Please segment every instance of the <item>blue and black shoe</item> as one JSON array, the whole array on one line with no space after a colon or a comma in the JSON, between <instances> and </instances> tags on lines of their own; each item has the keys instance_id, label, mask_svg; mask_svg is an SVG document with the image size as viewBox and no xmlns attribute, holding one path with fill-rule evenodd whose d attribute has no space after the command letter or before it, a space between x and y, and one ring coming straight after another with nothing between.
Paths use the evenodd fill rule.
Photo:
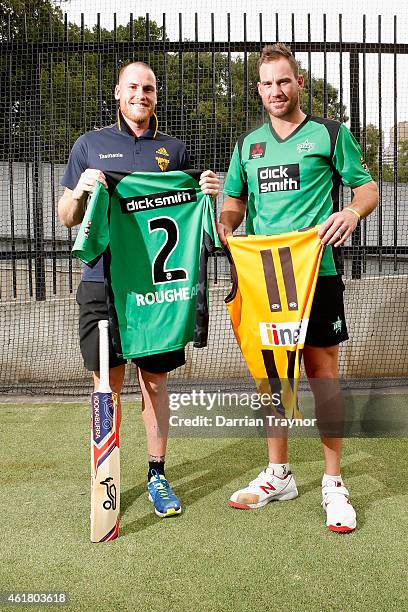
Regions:
<instances>
[{"instance_id":1,"label":"blue and black shoe","mask_svg":"<svg viewBox=\"0 0 408 612\"><path fill-rule=\"evenodd\" d=\"M147 486L149 496L149 500L153 503L156 515L162 518L174 516L180 514L182 510L181 507L181 503L178 497L173 492L169 483L165 477L157 472L154 474L152 470L152 475Z\"/></svg>"}]
</instances>

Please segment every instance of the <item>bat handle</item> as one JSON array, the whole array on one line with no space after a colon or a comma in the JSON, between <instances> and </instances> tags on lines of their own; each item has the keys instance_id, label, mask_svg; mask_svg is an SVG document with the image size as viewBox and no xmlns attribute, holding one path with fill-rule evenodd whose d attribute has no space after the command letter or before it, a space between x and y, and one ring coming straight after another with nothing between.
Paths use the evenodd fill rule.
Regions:
<instances>
[{"instance_id":1,"label":"bat handle","mask_svg":"<svg viewBox=\"0 0 408 612\"><path fill-rule=\"evenodd\" d=\"M101 392L111 392L109 381L109 325L108 320L98 320L99 336L99 348L100 370L100 383L98 391Z\"/></svg>"}]
</instances>

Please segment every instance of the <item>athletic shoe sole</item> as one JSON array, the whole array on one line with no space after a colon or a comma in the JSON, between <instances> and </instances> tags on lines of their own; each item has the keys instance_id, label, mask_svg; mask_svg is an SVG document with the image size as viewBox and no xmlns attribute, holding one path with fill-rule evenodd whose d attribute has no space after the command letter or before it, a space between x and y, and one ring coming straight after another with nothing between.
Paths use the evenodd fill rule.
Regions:
<instances>
[{"instance_id":1,"label":"athletic shoe sole","mask_svg":"<svg viewBox=\"0 0 408 612\"><path fill-rule=\"evenodd\" d=\"M353 527L345 526L327 525L328 529L336 533L349 533L353 532L356 528L356 526Z\"/></svg>"},{"instance_id":2,"label":"athletic shoe sole","mask_svg":"<svg viewBox=\"0 0 408 612\"><path fill-rule=\"evenodd\" d=\"M247 510L259 509L259 508L263 507L269 503L275 501L286 501L294 499L299 495L297 489L289 492L276 495L256 504L243 504L229 500L228 505L236 509Z\"/></svg>"}]
</instances>

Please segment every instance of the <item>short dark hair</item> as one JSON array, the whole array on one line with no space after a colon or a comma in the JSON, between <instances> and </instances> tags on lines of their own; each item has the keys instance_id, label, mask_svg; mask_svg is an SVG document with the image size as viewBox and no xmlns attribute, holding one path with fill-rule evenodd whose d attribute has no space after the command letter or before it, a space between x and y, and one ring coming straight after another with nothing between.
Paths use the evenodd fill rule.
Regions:
<instances>
[{"instance_id":1,"label":"short dark hair","mask_svg":"<svg viewBox=\"0 0 408 612\"><path fill-rule=\"evenodd\" d=\"M117 83L119 83L121 77L126 68L133 65L136 66L143 67L148 69L154 74L155 74L153 70L150 65L145 62L141 61L131 61L129 62L128 62L122 66L121 67L118 74Z\"/></svg>"},{"instance_id":2,"label":"short dark hair","mask_svg":"<svg viewBox=\"0 0 408 612\"><path fill-rule=\"evenodd\" d=\"M272 45L268 45L264 46L262 50L261 55L258 61L258 69L264 63L269 63L278 60L283 57L287 59L291 67L296 78L299 76L299 66L289 46L282 42L278 42Z\"/></svg>"}]
</instances>

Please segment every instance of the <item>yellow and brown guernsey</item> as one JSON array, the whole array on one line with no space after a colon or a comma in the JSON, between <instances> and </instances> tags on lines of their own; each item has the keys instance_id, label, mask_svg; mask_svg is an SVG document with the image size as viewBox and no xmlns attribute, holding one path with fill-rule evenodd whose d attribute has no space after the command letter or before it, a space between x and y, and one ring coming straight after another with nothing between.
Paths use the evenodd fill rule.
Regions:
<instances>
[{"instance_id":1,"label":"yellow and brown guernsey","mask_svg":"<svg viewBox=\"0 0 408 612\"><path fill-rule=\"evenodd\" d=\"M274 394L281 393L281 404L277 409L289 418L297 418L301 416L297 403L297 391L301 360L311 308L321 260L324 248L317 234L319 226L278 235L262 236L228 237L228 246L230 251L233 279L232 291L225 300L231 319L235 335L251 374L255 380L259 391Z\"/></svg>"}]
</instances>

